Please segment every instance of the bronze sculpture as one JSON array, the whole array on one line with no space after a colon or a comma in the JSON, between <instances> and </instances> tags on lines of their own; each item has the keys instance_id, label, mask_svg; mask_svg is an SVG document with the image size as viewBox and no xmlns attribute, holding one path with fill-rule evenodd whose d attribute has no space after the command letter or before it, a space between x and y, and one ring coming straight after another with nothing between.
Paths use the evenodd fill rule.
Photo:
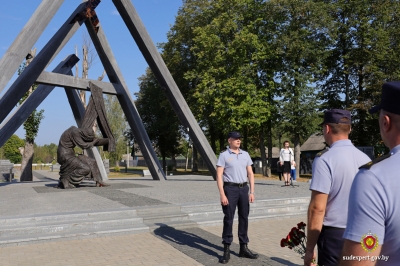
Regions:
<instances>
[{"instance_id":1,"label":"bronze sculpture","mask_svg":"<svg viewBox=\"0 0 400 266\"><path fill-rule=\"evenodd\" d=\"M72 126L65 131L61 136L57 152L57 162L61 165L60 172L59 187L66 189L74 188L82 182L85 177L93 179L98 187L107 186L101 179L101 176L95 159L89 157L82 154L76 155L74 149L77 146L83 149L88 149L94 146L103 146L108 144L109 142L108 138L98 138L96 137L92 128L86 128L80 129L74 126Z\"/></svg>"},{"instance_id":2,"label":"bronze sculpture","mask_svg":"<svg viewBox=\"0 0 400 266\"><path fill-rule=\"evenodd\" d=\"M96 160L83 154L76 155L74 149L76 146L82 149L89 149L95 146L103 146L105 151L115 151L115 141L106 117L106 111L102 94L102 89L89 82L89 87L91 92L90 101L84 113L83 121L78 120L79 128L73 126L64 131L60 138L57 154L57 162L61 165L60 170L59 188L69 189L77 186L82 182L85 177L92 179L96 182L96 187L109 186L103 182ZM93 125L96 120L99 128L104 138L97 138L93 130Z\"/></svg>"}]
</instances>

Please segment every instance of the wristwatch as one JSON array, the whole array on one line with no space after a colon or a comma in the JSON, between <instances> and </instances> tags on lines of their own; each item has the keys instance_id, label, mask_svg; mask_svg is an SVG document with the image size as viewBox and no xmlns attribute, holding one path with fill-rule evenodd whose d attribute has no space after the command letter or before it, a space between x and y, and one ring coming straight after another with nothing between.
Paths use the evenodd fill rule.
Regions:
<instances>
[{"instance_id":1,"label":"wristwatch","mask_svg":"<svg viewBox=\"0 0 400 266\"><path fill-rule=\"evenodd\" d=\"M253 194L254 196L254 192L250 192L249 194Z\"/></svg>"}]
</instances>

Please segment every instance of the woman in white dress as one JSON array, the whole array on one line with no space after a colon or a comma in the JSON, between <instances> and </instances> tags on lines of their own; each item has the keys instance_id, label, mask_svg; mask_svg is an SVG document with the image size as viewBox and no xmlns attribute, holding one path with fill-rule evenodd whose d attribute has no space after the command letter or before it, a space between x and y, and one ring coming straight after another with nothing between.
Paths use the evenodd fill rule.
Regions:
<instances>
[{"instance_id":1,"label":"woman in white dress","mask_svg":"<svg viewBox=\"0 0 400 266\"><path fill-rule=\"evenodd\" d=\"M291 169L291 165L294 165L295 167L294 155L293 150L288 146L290 145L289 141L285 141L283 144L284 148L281 149L280 154L280 163L282 167L283 165L283 175L285 183L285 186L289 186L290 177Z\"/></svg>"}]
</instances>

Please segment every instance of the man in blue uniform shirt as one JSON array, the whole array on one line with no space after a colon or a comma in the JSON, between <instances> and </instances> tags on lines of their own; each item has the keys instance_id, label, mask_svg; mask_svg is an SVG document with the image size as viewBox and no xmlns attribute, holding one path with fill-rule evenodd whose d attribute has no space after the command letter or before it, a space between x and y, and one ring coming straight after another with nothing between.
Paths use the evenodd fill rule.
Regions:
<instances>
[{"instance_id":1,"label":"man in blue uniform shirt","mask_svg":"<svg viewBox=\"0 0 400 266\"><path fill-rule=\"evenodd\" d=\"M387 82L382 87L381 104L370 109L370 113L375 113L379 111L379 124L380 132L383 142L390 150L389 154L380 157L361 167L354 180L350 193L347 227L344 235L345 241L341 265L399 265L400 261L400 180L399 175L400 153L400 82Z\"/></svg>"},{"instance_id":2,"label":"man in blue uniform shirt","mask_svg":"<svg viewBox=\"0 0 400 266\"><path fill-rule=\"evenodd\" d=\"M228 135L228 141L229 145L225 151L221 152L217 164L217 183L220 195L220 200L224 215L222 241L224 245L224 252L220 262L224 264L228 262L230 258L230 248L233 238L232 228L236 207L238 207L238 214L239 218L238 233L240 248L239 257L243 257L253 259L257 259L258 255L253 253L248 249L247 244L249 242L248 235L248 226L249 204L254 202L254 177L252 169L252 161L248 153L240 149L241 140L241 136L239 132L230 132ZM250 190L247 182L249 180Z\"/></svg>"},{"instance_id":3,"label":"man in blue uniform shirt","mask_svg":"<svg viewBox=\"0 0 400 266\"><path fill-rule=\"evenodd\" d=\"M325 150L316 155L312 168L312 178L310 189L312 192L308 212L307 237L306 253L304 259L304 265L311 265L313 259L315 259L314 249L317 244L318 248L318 265L330 266L331 265L338 265L344 241L342 235L346 227L348 202L350 190L353 180L360 166L370 161L369 157L354 146L348 138L351 130L351 116L349 111L338 109L327 110L324 114L324 120L322 124L325 142L330 146L329 150Z\"/></svg>"}]
</instances>

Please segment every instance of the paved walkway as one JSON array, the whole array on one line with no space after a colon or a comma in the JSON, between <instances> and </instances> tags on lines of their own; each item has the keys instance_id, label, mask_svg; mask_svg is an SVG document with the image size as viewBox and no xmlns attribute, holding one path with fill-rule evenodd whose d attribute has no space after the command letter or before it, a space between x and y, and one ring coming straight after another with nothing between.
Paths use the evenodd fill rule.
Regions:
<instances>
[{"instance_id":1,"label":"paved walkway","mask_svg":"<svg viewBox=\"0 0 400 266\"><path fill-rule=\"evenodd\" d=\"M70 240L22 246L0 247L0 257L1 265L17 266L22 265L49 265L53 266L60 265L66 266L81 265L97 265L102 266L111 265L218 265L218 259L222 253L222 247L219 242L215 244L206 243L201 237L196 236L196 240L186 243L196 243L197 252L186 254L169 243L165 238L160 236L155 232L120 236L116 236L77 240ZM254 261L238 258L238 245L232 245L231 261L229 265L267 265L302 265L300 255L289 249L280 247L280 241L299 221L304 221L306 217L251 222L249 227L250 249L278 263L264 263L260 260ZM210 226L197 229L209 233L220 240L222 226ZM201 263L202 257L212 257L211 261L206 258L208 264ZM233 243L238 244L236 236ZM186 246L185 242L177 245ZM233 232L237 231L236 225ZM219 245L216 249L213 245ZM188 230L179 230L184 232Z\"/></svg>"},{"instance_id":2,"label":"paved walkway","mask_svg":"<svg viewBox=\"0 0 400 266\"><path fill-rule=\"evenodd\" d=\"M188 265L218 265L218 260L222 253L221 235L222 225L177 230L173 228L160 228L151 233L146 233L118 236L110 236L91 239L69 240L20 246L0 247L0 257L1 265ZM67 212L96 211L164 203L183 205L188 204L218 202L219 198L215 182L211 177L193 176L169 176L169 181L155 181L145 178L110 180L112 186L108 188L92 188L93 182L85 182L81 188L68 191L54 188L58 174L46 171L36 171L34 182L22 183L0 184L0 194L3 198L0 202L0 218L22 216L50 214ZM260 259L253 261L237 258L239 246L235 235L229 265L302 265L300 255L289 249L280 247L280 241L298 222L307 220L304 214L304 217L256 221L251 222L249 227L250 249L260 254ZM281 187L281 182L268 180L256 180L256 199L265 199L309 196L308 183L299 183L300 187L293 188ZM235 224L234 232L238 232ZM115 194L118 189L118 198Z\"/></svg>"}]
</instances>

